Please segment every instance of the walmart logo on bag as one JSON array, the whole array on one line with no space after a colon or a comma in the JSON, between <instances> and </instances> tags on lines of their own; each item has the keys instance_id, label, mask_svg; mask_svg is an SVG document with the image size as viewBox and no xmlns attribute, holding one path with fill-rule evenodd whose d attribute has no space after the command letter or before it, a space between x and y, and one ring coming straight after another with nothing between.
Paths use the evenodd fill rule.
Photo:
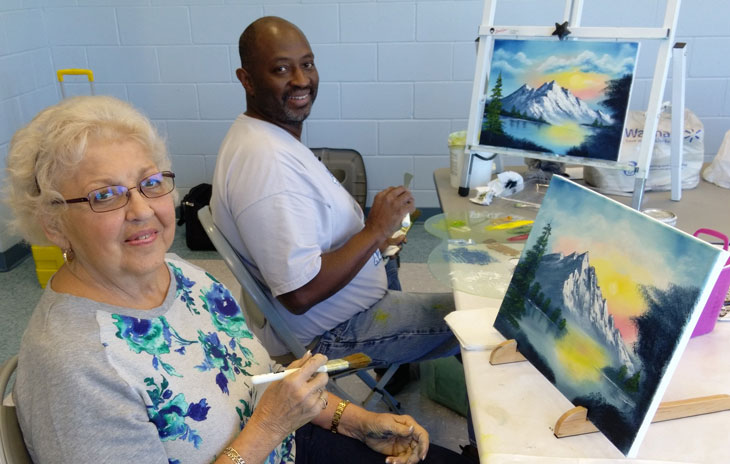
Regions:
<instances>
[{"instance_id":1,"label":"walmart logo on bag","mask_svg":"<svg viewBox=\"0 0 730 464\"><path fill-rule=\"evenodd\" d=\"M703 130L701 129L695 130L689 129L685 129L684 134L684 141L691 143L692 141L699 140L701 139Z\"/></svg>"}]
</instances>

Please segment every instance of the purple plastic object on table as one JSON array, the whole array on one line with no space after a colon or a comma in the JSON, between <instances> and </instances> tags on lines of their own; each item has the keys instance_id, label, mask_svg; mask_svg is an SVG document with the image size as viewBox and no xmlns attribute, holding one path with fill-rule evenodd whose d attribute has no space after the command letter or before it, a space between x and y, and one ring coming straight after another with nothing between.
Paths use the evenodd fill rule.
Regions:
<instances>
[{"instance_id":1,"label":"purple plastic object on table","mask_svg":"<svg viewBox=\"0 0 730 464\"><path fill-rule=\"evenodd\" d=\"M708 333L713 330L718 318L719 313L722 308L724 300L730 286L730 258L723 268L715 284L691 337L694 337ZM693 235L696 237L703 233L718 238L723 241L723 249L728 251L728 237L721 233L715 230L702 228L697 230Z\"/></svg>"}]
</instances>

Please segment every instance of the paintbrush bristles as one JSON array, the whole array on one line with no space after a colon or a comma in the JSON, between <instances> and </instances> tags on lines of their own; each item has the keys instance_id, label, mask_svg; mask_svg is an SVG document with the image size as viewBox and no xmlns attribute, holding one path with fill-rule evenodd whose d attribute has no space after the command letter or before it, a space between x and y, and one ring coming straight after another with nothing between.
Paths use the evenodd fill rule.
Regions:
<instances>
[{"instance_id":1,"label":"paintbrush bristles","mask_svg":"<svg viewBox=\"0 0 730 464\"><path fill-rule=\"evenodd\" d=\"M371 362L371 358L363 353L356 353L340 359L331 360L326 363L324 372L329 372L340 371L346 369L355 369L368 366Z\"/></svg>"},{"instance_id":2,"label":"paintbrush bristles","mask_svg":"<svg viewBox=\"0 0 730 464\"><path fill-rule=\"evenodd\" d=\"M370 357L363 353L356 353L344 357L343 360L349 362L349 368L353 368L353 369L365 367L369 365L372 361Z\"/></svg>"}]
</instances>

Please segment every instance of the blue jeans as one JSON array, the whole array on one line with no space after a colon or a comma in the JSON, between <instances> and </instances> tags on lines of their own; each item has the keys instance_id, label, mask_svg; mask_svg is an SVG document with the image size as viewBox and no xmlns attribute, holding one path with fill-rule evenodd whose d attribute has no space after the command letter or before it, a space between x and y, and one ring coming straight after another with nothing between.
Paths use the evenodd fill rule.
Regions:
<instances>
[{"instance_id":1,"label":"blue jeans","mask_svg":"<svg viewBox=\"0 0 730 464\"><path fill-rule=\"evenodd\" d=\"M397 254L386 261L385 267L387 279L387 288L390 290L395 290L402 291L401 285L399 279L398 270L400 266L400 260Z\"/></svg>"},{"instance_id":2,"label":"blue jeans","mask_svg":"<svg viewBox=\"0 0 730 464\"><path fill-rule=\"evenodd\" d=\"M459 352L459 343L444 320L445 315L455 310L452 293L408 293L388 290L384 297L370 308L358 314L323 334L312 352L325 354L330 359L341 358L348 355L361 352L369 356L376 365L414 362L454 355Z\"/></svg>"}]
</instances>

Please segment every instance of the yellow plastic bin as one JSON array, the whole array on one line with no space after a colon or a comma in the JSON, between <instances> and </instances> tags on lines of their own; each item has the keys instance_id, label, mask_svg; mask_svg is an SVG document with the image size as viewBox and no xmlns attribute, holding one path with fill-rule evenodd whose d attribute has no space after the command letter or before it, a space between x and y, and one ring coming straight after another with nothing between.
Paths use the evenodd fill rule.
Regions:
<instances>
[{"instance_id":1,"label":"yellow plastic bin","mask_svg":"<svg viewBox=\"0 0 730 464\"><path fill-rule=\"evenodd\" d=\"M31 248L36 267L36 272L38 280L42 288L45 288L46 284L50 278L64 263L63 254L60 248L55 246L42 246L32 245Z\"/></svg>"}]
</instances>

